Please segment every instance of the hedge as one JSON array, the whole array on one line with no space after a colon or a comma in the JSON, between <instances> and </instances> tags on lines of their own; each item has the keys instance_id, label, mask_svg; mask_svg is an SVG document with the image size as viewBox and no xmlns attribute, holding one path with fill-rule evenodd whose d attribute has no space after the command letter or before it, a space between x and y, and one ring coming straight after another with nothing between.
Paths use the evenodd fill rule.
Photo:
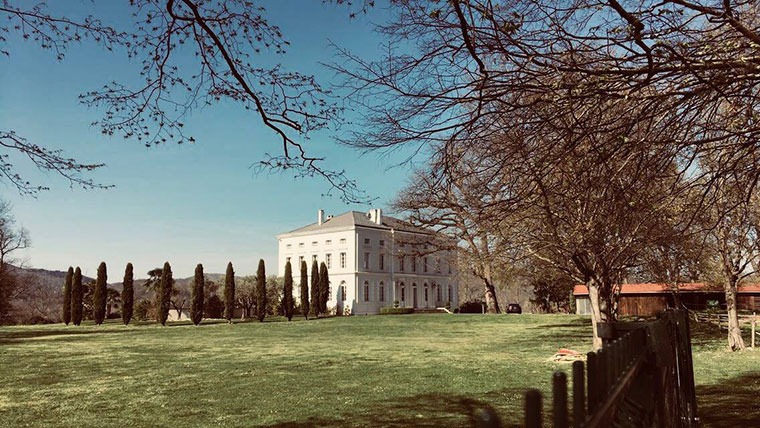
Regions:
<instances>
[{"instance_id":1,"label":"hedge","mask_svg":"<svg viewBox=\"0 0 760 428\"><path fill-rule=\"evenodd\" d=\"M385 308L381 308L380 314L383 315L409 314L414 313L414 308L402 307L383 307Z\"/></svg>"}]
</instances>

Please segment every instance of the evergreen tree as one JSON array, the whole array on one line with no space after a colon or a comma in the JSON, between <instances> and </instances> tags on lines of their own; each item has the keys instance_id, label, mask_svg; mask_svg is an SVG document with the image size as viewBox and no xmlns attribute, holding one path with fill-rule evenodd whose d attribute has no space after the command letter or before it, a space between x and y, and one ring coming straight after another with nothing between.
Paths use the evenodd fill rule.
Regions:
<instances>
[{"instance_id":1,"label":"evergreen tree","mask_svg":"<svg viewBox=\"0 0 760 428\"><path fill-rule=\"evenodd\" d=\"M202 264L198 264L195 270L194 283L192 291L192 298L191 313L190 315L194 325L199 325L202 319L204 311L204 285L205 281Z\"/></svg>"},{"instance_id":2,"label":"evergreen tree","mask_svg":"<svg viewBox=\"0 0 760 428\"><path fill-rule=\"evenodd\" d=\"M308 273L307 265L305 261L301 261L300 272L301 275L300 280L300 303L302 314L308 321L308 316L310 307L309 296Z\"/></svg>"},{"instance_id":3,"label":"evergreen tree","mask_svg":"<svg viewBox=\"0 0 760 428\"><path fill-rule=\"evenodd\" d=\"M329 278L327 269L326 265L323 261L320 266L319 277L319 297L320 313L325 314L327 313L327 302L329 298Z\"/></svg>"},{"instance_id":4,"label":"evergreen tree","mask_svg":"<svg viewBox=\"0 0 760 428\"><path fill-rule=\"evenodd\" d=\"M283 295L282 302L283 312L289 321L292 319L295 307L294 303L293 294L293 284L292 269L290 261L287 261L285 267L285 273L283 291Z\"/></svg>"},{"instance_id":5,"label":"evergreen tree","mask_svg":"<svg viewBox=\"0 0 760 428\"><path fill-rule=\"evenodd\" d=\"M320 304L319 281L319 270L318 265L316 260L314 260L311 267L311 307L314 315L318 318L320 314L320 310L321 308Z\"/></svg>"},{"instance_id":6,"label":"evergreen tree","mask_svg":"<svg viewBox=\"0 0 760 428\"><path fill-rule=\"evenodd\" d=\"M133 285L134 281L133 274L133 265L129 262L126 266L121 297L122 303L122 318L124 325L128 325L131 320L133 314L134 298L134 290Z\"/></svg>"},{"instance_id":7,"label":"evergreen tree","mask_svg":"<svg viewBox=\"0 0 760 428\"><path fill-rule=\"evenodd\" d=\"M84 292L82 282L81 268L77 267L74 273L73 280L71 298L71 302L72 306L71 311L72 323L78 326L81 324L83 313L83 298Z\"/></svg>"},{"instance_id":8,"label":"evergreen tree","mask_svg":"<svg viewBox=\"0 0 760 428\"><path fill-rule=\"evenodd\" d=\"M257 318L262 323L266 315L267 309L266 305L267 301L267 296L265 272L265 267L263 259L260 259L257 272L256 281L256 296Z\"/></svg>"},{"instance_id":9,"label":"evergreen tree","mask_svg":"<svg viewBox=\"0 0 760 428\"><path fill-rule=\"evenodd\" d=\"M63 294L64 299L63 304L63 320L66 326L71 322L71 304L72 284L74 272L73 267L69 267L66 275L65 280Z\"/></svg>"},{"instance_id":10,"label":"evergreen tree","mask_svg":"<svg viewBox=\"0 0 760 428\"><path fill-rule=\"evenodd\" d=\"M235 285L234 272L233 267L231 262L228 262L225 278L225 284L224 295L225 299L224 304L225 307L224 312L224 317L230 324L234 313L235 297Z\"/></svg>"},{"instance_id":11,"label":"evergreen tree","mask_svg":"<svg viewBox=\"0 0 760 428\"><path fill-rule=\"evenodd\" d=\"M168 316L172 291L173 281L171 268L168 262L165 262L162 270L156 311L158 316L158 322L165 326Z\"/></svg>"},{"instance_id":12,"label":"evergreen tree","mask_svg":"<svg viewBox=\"0 0 760 428\"><path fill-rule=\"evenodd\" d=\"M102 324L105 318L107 295L107 274L105 262L101 262L97 271L97 277L93 297L92 308L94 321L98 325Z\"/></svg>"}]
</instances>

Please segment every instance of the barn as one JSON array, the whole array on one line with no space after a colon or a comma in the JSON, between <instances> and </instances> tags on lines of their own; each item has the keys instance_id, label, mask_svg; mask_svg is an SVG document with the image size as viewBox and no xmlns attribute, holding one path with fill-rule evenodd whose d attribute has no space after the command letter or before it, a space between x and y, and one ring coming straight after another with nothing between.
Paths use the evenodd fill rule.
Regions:
<instances>
[{"instance_id":1,"label":"barn","mask_svg":"<svg viewBox=\"0 0 760 428\"><path fill-rule=\"evenodd\" d=\"M620 294L618 312L618 316L652 316L669 307L675 307L676 295L681 304L692 310L702 310L710 308L726 309L725 295L722 287L704 283L680 283L676 292L670 285L658 283L641 283L639 284L622 284ZM738 287L738 306L739 310L753 311L760 310L760 284L749 284ZM576 303L576 314L590 315L591 311L588 290L585 285L576 285L573 292Z\"/></svg>"}]
</instances>

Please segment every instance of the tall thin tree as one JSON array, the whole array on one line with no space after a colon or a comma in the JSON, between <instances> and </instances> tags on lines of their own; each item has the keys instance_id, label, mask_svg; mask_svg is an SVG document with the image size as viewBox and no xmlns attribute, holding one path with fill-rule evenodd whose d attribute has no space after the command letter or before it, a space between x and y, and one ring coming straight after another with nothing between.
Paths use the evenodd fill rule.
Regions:
<instances>
[{"instance_id":1,"label":"tall thin tree","mask_svg":"<svg viewBox=\"0 0 760 428\"><path fill-rule=\"evenodd\" d=\"M168 316L172 291L173 281L171 268L169 263L165 261L161 274L159 294L156 308L158 317L158 322L165 326Z\"/></svg>"},{"instance_id":2,"label":"tall thin tree","mask_svg":"<svg viewBox=\"0 0 760 428\"><path fill-rule=\"evenodd\" d=\"M225 302L224 316L228 323L232 323L232 318L234 314L235 300L235 283L233 266L230 261L227 266L225 277L225 283L224 294Z\"/></svg>"},{"instance_id":3,"label":"tall thin tree","mask_svg":"<svg viewBox=\"0 0 760 428\"><path fill-rule=\"evenodd\" d=\"M77 267L74 272L71 299L71 309L72 323L78 326L81 324L83 313L83 296L84 292L83 290L81 269Z\"/></svg>"},{"instance_id":4,"label":"tall thin tree","mask_svg":"<svg viewBox=\"0 0 760 428\"><path fill-rule=\"evenodd\" d=\"M308 271L307 265L305 261L301 261L300 270L300 303L302 314L308 321L308 316L310 307L309 294Z\"/></svg>"},{"instance_id":5,"label":"tall thin tree","mask_svg":"<svg viewBox=\"0 0 760 428\"><path fill-rule=\"evenodd\" d=\"M73 267L69 267L65 278L63 294L64 299L63 304L63 320L66 326L71 322L71 299L72 285L74 272Z\"/></svg>"},{"instance_id":6,"label":"tall thin tree","mask_svg":"<svg viewBox=\"0 0 760 428\"><path fill-rule=\"evenodd\" d=\"M93 318L96 324L98 325L102 324L105 318L107 295L107 271L105 262L101 262L98 268L95 288L93 296Z\"/></svg>"},{"instance_id":7,"label":"tall thin tree","mask_svg":"<svg viewBox=\"0 0 760 428\"><path fill-rule=\"evenodd\" d=\"M191 318L194 324L195 325L199 325L202 319L204 310L204 289L205 279L202 264L199 263L196 267L195 271L193 288L192 291L192 295Z\"/></svg>"},{"instance_id":8,"label":"tall thin tree","mask_svg":"<svg viewBox=\"0 0 760 428\"><path fill-rule=\"evenodd\" d=\"M133 273L133 265L129 262L126 266L121 296L122 304L122 320L124 325L128 325L131 320L133 314L134 298L134 290L133 286L134 282Z\"/></svg>"},{"instance_id":9,"label":"tall thin tree","mask_svg":"<svg viewBox=\"0 0 760 428\"><path fill-rule=\"evenodd\" d=\"M314 316L318 318L320 314L320 310L321 308L320 304L319 279L319 267L317 261L313 260L311 268L311 306Z\"/></svg>"},{"instance_id":10,"label":"tall thin tree","mask_svg":"<svg viewBox=\"0 0 760 428\"><path fill-rule=\"evenodd\" d=\"M256 281L256 296L257 318L262 323L266 315L267 309L266 281L265 272L265 265L263 259L260 259L257 272Z\"/></svg>"},{"instance_id":11,"label":"tall thin tree","mask_svg":"<svg viewBox=\"0 0 760 428\"><path fill-rule=\"evenodd\" d=\"M287 261L285 267L285 272L282 303L284 315L287 317L288 321L292 319L294 311L293 288L293 284L292 267L290 261Z\"/></svg>"},{"instance_id":12,"label":"tall thin tree","mask_svg":"<svg viewBox=\"0 0 760 428\"><path fill-rule=\"evenodd\" d=\"M329 299L329 274L326 265L323 261L320 265L319 276L319 299L320 313L327 314L327 303Z\"/></svg>"}]
</instances>

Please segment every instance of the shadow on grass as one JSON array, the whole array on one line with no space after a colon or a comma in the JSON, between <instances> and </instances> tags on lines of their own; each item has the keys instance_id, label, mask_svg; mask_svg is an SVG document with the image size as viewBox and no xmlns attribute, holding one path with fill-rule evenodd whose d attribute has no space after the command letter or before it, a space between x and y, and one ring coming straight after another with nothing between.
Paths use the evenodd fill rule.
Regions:
<instances>
[{"instance_id":1,"label":"shadow on grass","mask_svg":"<svg viewBox=\"0 0 760 428\"><path fill-rule=\"evenodd\" d=\"M26 339L40 338L62 336L83 335L121 334L130 331L126 330L104 330L78 329L76 326L69 329L68 328L52 330L47 329L43 330L29 329L31 330L4 332L0 332L0 344L7 344L22 341Z\"/></svg>"},{"instance_id":2,"label":"shadow on grass","mask_svg":"<svg viewBox=\"0 0 760 428\"><path fill-rule=\"evenodd\" d=\"M760 371L729 379L718 384L697 386L696 390L698 403L697 409L703 427L725 428L732 427L760 427L760 405L758 405L758 394L760 394Z\"/></svg>"},{"instance_id":3,"label":"shadow on grass","mask_svg":"<svg viewBox=\"0 0 760 428\"><path fill-rule=\"evenodd\" d=\"M303 420L283 422L265 426L269 428L318 428L339 426L348 427L430 427L468 427L475 426L475 417L485 411L494 411L488 402L497 399L505 391L494 391L481 401L461 396L444 394L425 394L408 397L402 397L397 400L376 403L375 410L368 412L364 411L355 413L345 411L336 414L334 418L310 418ZM501 419L503 428L522 427L522 403L518 407L519 415L504 415L502 410L495 411ZM524 390L520 389L518 394L523 395ZM496 400L492 404L499 404Z\"/></svg>"}]
</instances>

